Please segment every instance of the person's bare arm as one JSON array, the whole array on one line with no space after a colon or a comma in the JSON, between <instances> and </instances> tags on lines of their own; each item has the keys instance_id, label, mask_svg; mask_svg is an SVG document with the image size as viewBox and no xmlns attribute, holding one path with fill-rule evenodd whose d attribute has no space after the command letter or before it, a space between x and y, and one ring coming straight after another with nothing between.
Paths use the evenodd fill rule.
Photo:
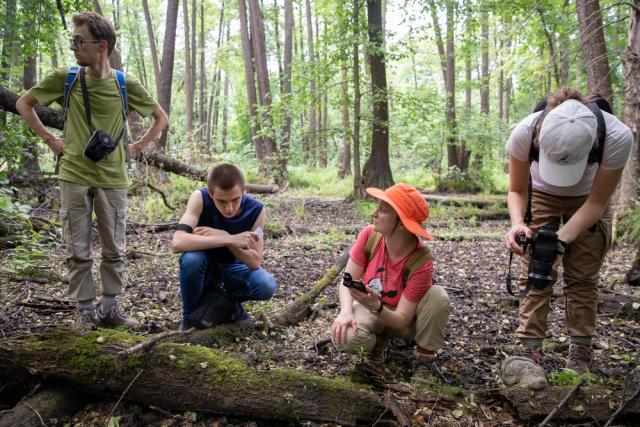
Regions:
<instances>
[{"instance_id":1,"label":"person's bare arm","mask_svg":"<svg viewBox=\"0 0 640 427\"><path fill-rule=\"evenodd\" d=\"M248 248L229 246L229 249L233 254L237 258L251 269L257 269L261 267L262 258L263 254L264 240L261 236ZM253 225L251 230L255 235L255 230L258 228L264 228L265 218L265 210L263 209Z\"/></svg>"},{"instance_id":2,"label":"person's bare arm","mask_svg":"<svg viewBox=\"0 0 640 427\"><path fill-rule=\"evenodd\" d=\"M225 231L208 228L212 231L206 235L190 233L178 229L174 234L172 241L172 249L174 253L209 249L227 246L228 242L228 235ZM189 198L185 212L179 223L188 225L194 229L196 228L203 207L202 194L196 189Z\"/></svg>"},{"instance_id":3,"label":"person's bare arm","mask_svg":"<svg viewBox=\"0 0 640 427\"><path fill-rule=\"evenodd\" d=\"M35 107L39 104L36 98L31 94L27 92L19 98L16 104L16 109L35 133L50 147L55 154L59 155L63 153L64 139L56 137L45 127L35 112Z\"/></svg>"},{"instance_id":4,"label":"person's bare arm","mask_svg":"<svg viewBox=\"0 0 640 427\"><path fill-rule=\"evenodd\" d=\"M614 192L623 172L623 168L612 170L607 170L599 168L595 178L590 192L586 201L576 212L570 219L558 232L558 238L566 243L570 243L576 239L599 220L604 213L609 200Z\"/></svg>"},{"instance_id":5,"label":"person's bare arm","mask_svg":"<svg viewBox=\"0 0 640 427\"><path fill-rule=\"evenodd\" d=\"M340 311L333 323L331 327L331 333L333 341L338 344L342 343L346 340L347 330L350 325L355 332L357 326L353 312L353 298L350 292L350 289L343 285L343 280L341 279L338 284L340 307ZM354 280L360 280L364 272L365 268L357 264L350 258L348 261L344 271L350 274Z\"/></svg>"},{"instance_id":6,"label":"person's bare arm","mask_svg":"<svg viewBox=\"0 0 640 427\"><path fill-rule=\"evenodd\" d=\"M521 161L510 155L509 160L509 189L507 198L508 206L511 222L511 227L505 238L506 248L516 253L522 255L524 250L516 243L515 239L518 234L524 233L527 237L531 237L531 231L524 221L528 200L528 186L530 165L528 161Z\"/></svg>"},{"instance_id":7,"label":"person's bare arm","mask_svg":"<svg viewBox=\"0 0 640 427\"><path fill-rule=\"evenodd\" d=\"M165 111L158 105L154 111L151 114L154 120L152 125L139 140L134 143L129 144L129 155L133 157L137 156L149 143L157 138L168 124L168 117Z\"/></svg>"}]
</instances>

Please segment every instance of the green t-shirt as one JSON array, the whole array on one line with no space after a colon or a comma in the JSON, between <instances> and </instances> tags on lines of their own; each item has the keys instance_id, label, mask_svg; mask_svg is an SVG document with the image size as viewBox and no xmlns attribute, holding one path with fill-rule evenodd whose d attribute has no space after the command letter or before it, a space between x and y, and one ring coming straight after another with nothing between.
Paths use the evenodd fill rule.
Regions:
<instances>
[{"instance_id":1,"label":"green t-shirt","mask_svg":"<svg viewBox=\"0 0 640 427\"><path fill-rule=\"evenodd\" d=\"M126 188L128 184L127 166L124 139L121 139L116 149L103 160L95 163L82 154L91 135L84 108L81 86L78 78L74 84L70 92L65 133L64 153L60 160L59 179L90 187L111 188ZM123 126L122 103L114 73L103 79L95 78L86 73L86 80L93 126L105 132L115 140L121 132ZM46 77L29 91L41 105L50 105L54 101L63 106L64 90L68 69L58 69ZM147 117L156 109L157 105L137 79L127 73L126 80L128 111L136 111L143 117Z\"/></svg>"}]
</instances>

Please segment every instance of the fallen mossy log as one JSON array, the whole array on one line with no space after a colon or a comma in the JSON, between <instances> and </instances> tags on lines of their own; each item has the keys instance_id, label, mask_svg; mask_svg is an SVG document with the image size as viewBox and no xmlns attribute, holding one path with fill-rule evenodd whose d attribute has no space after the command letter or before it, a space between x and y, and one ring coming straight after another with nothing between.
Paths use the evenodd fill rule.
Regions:
<instances>
[{"instance_id":1,"label":"fallen mossy log","mask_svg":"<svg viewBox=\"0 0 640 427\"><path fill-rule=\"evenodd\" d=\"M432 203L439 203L447 205L456 205L460 206L465 205L469 205L483 208L494 205L502 205L506 206L506 196L492 197L488 197L483 199L475 197L459 195L449 195L427 194L423 193L422 195L427 202Z\"/></svg>"},{"instance_id":2,"label":"fallen mossy log","mask_svg":"<svg viewBox=\"0 0 640 427\"><path fill-rule=\"evenodd\" d=\"M289 369L276 369L264 372L254 370L239 360L212 349L194 345L162 341L144 351L126 357L118 356L119 352L141 342L144 338L123 332L103 329L93 332L65 329L57 329L48 332L9 338L0 341L0 363L16 363L34 373L64 380L87 393L119 395L130 385L124 399L175 411L186 410L240 416L245 418L278 420L287 422L306 420L335 423L345 425L372 425L385 410L377 394L364 386L337 379L330 380ZM141 370L141 375L132 383Z\"/></svg>"},{"instance_id":3,"label":"fallen mossy log","mask_svg":"<svg viewBox=\"0 0 640 427\"><path fill-rule=\"evenodd\" d=\"M200 181L204 181L207 175L207 171L203 171L173 158L156 152L147 151L138 155L134 160L140 162L183 176ZM36 107L36 113L44 125L50 127L61 130L63 128L64 120L62 110L55 110L51 108L40 105ZM0 109L17 114L16 103L19 97L18 95L0 86ZM277 193L281 188L276 184L246 184L246 191L253 193Z\"/></svg>"},{"instance_id":4,"label":"fallen mossy log","mask_svg":"<svg viewBox=\"0 0 640 427\"><path fill-rule=\"evenodd\" d=\"M332 266L310 291L298 297L281 309L268 316L271 323L278 326L288 326L298 323L309 315L311 311L311 305L325 288L334 282L339 274L345 267L349 258L347 251L336 260Z\"/></svg>"},{"instance_id":5,"label":"fallen mossy log","mask_svg":"<svg viewBox=\"0 0 640 427\"><path fill-rule=\"evenodd\" d=\"M11 410L0 416L0 427L12 427L16 426L27 427L38 427L44 425L59 425L63 419L70 418L85 406L87 402L87 396L72 389L58 386L50 389L45 389L23 399Z\"/></svg>"},{"instance_id":6,"label":"fallen mossy log","mask_svg":"<svg viewBox=\"0 0 640 427\"><path fill-rule=\"evenodd\" d=\"M581 387L563 409L554 415L554 421L561 420L567 422L590 422L594 420L605 420L612 416L619 404L621 391L615 391L602 387ZM519 419L529 421L540 420L550 414L559 402L564 398L571 387L548 387L541 391L537 392L518 387L502 389L499 394L510 403L517 412ZM640 399L628 403L620 414L619 418L630 418L640 416Z\"/></svg>"}]
</instances>

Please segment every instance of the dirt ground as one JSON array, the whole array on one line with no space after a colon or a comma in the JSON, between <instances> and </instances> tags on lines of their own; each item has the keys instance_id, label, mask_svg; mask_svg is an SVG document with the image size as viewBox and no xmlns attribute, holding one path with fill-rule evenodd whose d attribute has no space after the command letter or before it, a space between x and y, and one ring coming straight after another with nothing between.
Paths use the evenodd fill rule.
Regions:
<instances>
[{"instance_id":1,"label":"dirt ground","mask_svg":"<svg viewBox=\"0 0 640 427\"><path fill-rule=\"evenodd\" d=\"M510 410L499 403L469 404L469 393L477 390L501 387L499 368L501 360L517 351L514 335L517 324L517 302L506 293L504 282L509 257L501 238L508 228L507 220L478 221L473 218L453 219L443 217L427 223L437 239L429 243L435 258L436 282L447 289L453 307L443 349L439 352L435 369L425 372L414 364L411 355L414 343L407 340L392 340L384 367L395 376L397 382L417 389L429 388L452 394L461 393L459 401L444 399L418 409L413 415L414 425L489 425L522 424ZM266 205L268 226L263 267L276 277L279 289L271 301L245 305L255 317L281 307L313 286L340 255L349 249L357 234L369 221L351 203L332 197L303 198L285 194L258 197ZM259 370L277 367L288 367L328 377L352 376L358 357L339 353L327 340L332 322L338 311L337 284L327 287L317 300L311 318L293 327L276 329L240 339L222 350L237 355ZM177 328L181 315L178 279L178 256L170 253L171 232L150 233L146 228L130 228L128 235L127 262L127 286L119 299L121 306L139 320L141 325L136 333L145 335ZM1 276L0 338L47 329L59 325L71 326L75 317L72 304L64 311L67 299L63 247L57 245L43 257L43 272L50 277L63 279L40 283ZM637 362L640 345L640 323L619 317L601 315L598 319L598 336L594 341L597 379L603 384L619 388ZM124 401L115 412L119 425L261 425L265 423L188 413L170 415ZM550 316L545 365L547 372L554 372L563 366L568 349L568 339L564 326L564 306L560 281L555 287ZM622 283L622 277L631 264L634 252L628 244L618 244L608 254L601 272L600 291L632 295L637 302L640 291ZM97 400L72 419L71 424L98 425L117 400ZM6 270L12 260L7 249L0 253L0 268ZM94 277L98 278L99 241L94 239ZM519 263L513 262L514 274L520 273Z\"/></svg>"}]
</instances>

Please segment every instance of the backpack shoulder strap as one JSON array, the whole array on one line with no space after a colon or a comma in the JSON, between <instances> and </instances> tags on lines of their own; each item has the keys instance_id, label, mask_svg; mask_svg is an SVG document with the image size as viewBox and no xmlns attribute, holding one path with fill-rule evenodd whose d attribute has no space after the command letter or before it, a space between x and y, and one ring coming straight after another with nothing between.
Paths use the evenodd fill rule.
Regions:
<instances>
[{"instance_id":1,"label":"backpack shoulder strap","mask_svg":"<svg viewBox=\"0 0 640 427\"><path fill-rule=\"evenodd\" d=\"M587 104L587 106L595 116L597 120L597 133L598 143L596 148L590 152L588 163L596 163L600 164L602 160L606 136L606 125L604 117L600 108L597 102L591 102Z\"/></svg>"},{"instance_id":2,"label":"backpack shoulder strap","mask_svg":"<svg viewBox=\"0 0 640 427\"><path fill-rule=\"evenodd\" d=\"M118 70L114 70L117 84L120 94L122 103L122 107L123 115L126 119L128 112L127 110L128 100L126 85L126 79L125 75L122 71Z\"/></svg>"},{"instance_id":3,"label":"backpack shoulder strap","mask_svg":"<svg viewBox=\"0 0 640 427\"><path fill-rule=\"evenodd\" d=\"M370 262L375 251L380 243L383 236L382 234L372 230L372 231L367 240L365 246L365 251L367 262Z\"/></svg>"},{"instance_id":4,"label":"backpack shoulder strap","mask_svg":"<svg viewBox=\"0 0 640 427\"><path fill-rule=\"evenodd\" d=\"M428 247L424 246L416 249L410 256L404 266L403 271L403 288L406 287L407 282L417 270L429 261L433 259L432 252Z\"/></svg>"},{"instance_id":5,"label":"backpack shoulder strap","mask_svg":"<svg viewBox=\"0 0 640 427\"><path fill-rule=\"evenodd\" d=\"M69 99L70 92L74 84L78 78L80 67L78 66L73 66L68 69L65 83L63 95L64 96L63 104L64 118L66 122Z\"/></svg>"}]
</instances>

